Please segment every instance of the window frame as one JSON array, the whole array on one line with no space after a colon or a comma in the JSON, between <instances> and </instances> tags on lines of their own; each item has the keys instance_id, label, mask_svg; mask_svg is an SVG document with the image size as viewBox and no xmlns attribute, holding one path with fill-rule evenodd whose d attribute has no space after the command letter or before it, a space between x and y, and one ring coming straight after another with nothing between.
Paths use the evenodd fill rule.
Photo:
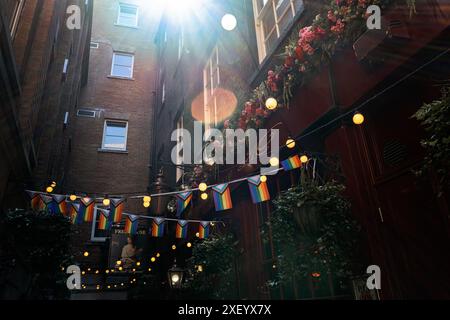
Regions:
<instances>
[{"instance_id":1,"label":"window frame","mask_svg":"<svg viewBox=\"0 0 450 320\"><path fill-rule=\"evenodd\" d=\"M117 51L116 50L113 54L112 59L110 76L112 77L126 79L133 79L134 74L134 70L135 56L133 53L129 53ZM118 55L125 56L129 56L132 58L131 63L131 74L130 76L126 76L116 75L113 73L114 71L116 56Z\"/></svg>"},{"instance_id":2,"label":"window frame","mask_svg":"<svg viewBox=\"0 0 450 320\"><path fill-rule=\"evenodd\" d=\"M211 124L217 125L218 121L217 116L217 98L215 95L215 90L219 87L221 82L220 75L220 62L219 47L216 45L213 49L211 54L209 57L203 70L203 78L204 100L204 116L205 130L211 129ZM216 61L213 63L214 59Z\"/></svg>"},{"instance_id":3,"label":"window frame","mask_svg":"<svg viewBox=\"0 0 450 320\"><path fill-rule=\"evenodd\" d=\"M118 13L116 23L117 26L120 26L132 28L138 28L139 24L139 14L140 14L139 10L139 6L135 5L135 4L120 2L119 5L118 9ZM120 20L121 18L121 12L122 6L124 6L136 8L135 24L134 25L123 23L122 24Z\"/></svg>"},{"instance_id":4,"label":"window frame","mask_svg":"<svg viewBox=\"0 0 450 320\"><path fill-rule=\"evenodd\" d=\"M277 40L281 39L289 28L280 29L280 25L284 20L290 10L291 15L287 25L288 26L293 22L300 13L304 11L304 0L282 0L285 1L289 1L289 3L285 9L281 12L277 12L276 0L266 0L265 4L260 9L259 0L252 0L254 13L254 18L258 52L259 60L260 64L270 55L276 50L278 42ZM273 24L269 33L264 30L264 19L270 10L272 10ZM276 36L271 47L266 44L270 39L274 32ZM296 9L295 1L301 1L298 5L298 9Z\"/></svg>"},{"instance_id":5,"label":"window frame","mask_svg":"<svg viewBox=\"0 0 450 320\"><path fill-rule=\"evenodd\" d=\"M127 151L127 147L128 133L129 125L128 121L124 120L106 119L105 118L104 124L104 128L103 132L101 150L122 152ZM106 147L105 144L105 139L107 135L106 134L108 126L108 123L124 123L126 124L125 129L124 144L124 148L116 148Z\"/></svg>"}]
</instances>

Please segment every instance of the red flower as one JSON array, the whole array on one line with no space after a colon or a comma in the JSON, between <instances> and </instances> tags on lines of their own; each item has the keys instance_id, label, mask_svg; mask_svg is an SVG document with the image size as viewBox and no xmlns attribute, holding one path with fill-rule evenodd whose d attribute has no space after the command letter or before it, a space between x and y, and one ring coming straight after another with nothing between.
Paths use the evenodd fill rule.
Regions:
<instances>
[{"instance_id":1,"label":"red flower","mask_svg":"<svg viewBox=\"0 0 450 320\"><path fill-rule=\"evenodd\" d=\"M284 66L288 68L292 67L294 64L294 57L290 56L287 56L284 63Z\"/></svg>"},{"instance_id":2,"label":"red flower","mask_svg":"<svg viewBox=\"0 0 450 320\"><path fill-rule=\"evenodd\" d=\"M297 60L302 61L304 58L304 54L303 49L299 46L297 46L295 50Z\"/></svg>"}]
</instances>

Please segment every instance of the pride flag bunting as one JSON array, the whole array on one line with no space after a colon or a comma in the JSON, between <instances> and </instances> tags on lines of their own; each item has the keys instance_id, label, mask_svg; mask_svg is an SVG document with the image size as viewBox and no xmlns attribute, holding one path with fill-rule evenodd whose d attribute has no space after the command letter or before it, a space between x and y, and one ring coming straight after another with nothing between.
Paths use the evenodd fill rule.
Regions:
<instances>
[{"instance_id":1,"label":"pride flag bunting","mask_svg":"<svg viewBox=\"0 0 450 320\"><path fill-rule=\"evenodd\" d=\"M270 196L266 182L262 182L259 175L247 179L253 203L258 203L270 200Z\"/></svg>"},{"instance_id":2,"label":"pride flag bunting","mask_svg":"<svg viewBox=\"0 0 450 320\"><path fill-rule=\"evenodd\" d=\"M94 211L95 203L95 199L87 197L84 197L80 199L80 206L79 211L83 214L84 220L84 222L92 222L93 220Z\"/></svg>"},{"instance_id":3,"label":"pride flag bunting","mask_svg":"<svg viewBox=\"0 0 450 320\"><path fill-rule=\"evenodd\" d=\"M122 219L122 216L124 207L125 199L111 199L110 202L110 212L109 217L113 223L120 223Z\"/></svg>"},{"instance_id":4,"label":"pride flag bunting","mask_svg":"<svg viewBox=\"0 0 450 320\"><path fill-rule=\"evenodd\" d=\"M192 199L192 192L184 192L176 195L177 201L177 205L176 203L177 209L177 217L181 217L181 215L189 205Z\"/></svg>"},{"instance_id":5,"label":"pride flag bunting","mask_svg":"<svg viewBox=\"0 0 450 320\"><path fill-rule=\"evenodd\" d=\"M33 210L39 210L39 205L41 200L40 195L39 193L32 191L26 191L30 198L30 203L32 211Z\"/></svg>"},{"instance_id":6,"label":"pride flag bunting","mask_svg":"<svg viewBox=\"0 0 450 320\"><path fill-rule=\"evenodd\" d=\"M80 210L80 204L72 203L71 202L70 216L72 224L81 224L84 220L84 215Z\"/></svg>"},{"instance_id":7,"label":"pride flag bunting","mask_svg":"<svg viewBox=\"0 0 450 320\"><path fill-rule=\"evenodd\" d=\"M188 221L184 220L179 220L181 221L177 221L176 232L176 238L179 239L184 239L187 237L188 229Z\"/></svg>"},{"instance_id":8,"label":"pride flag bunting","mask_svg":"<svg viewBox=\"0 0 450 320\"><path fill-rule=\"evenodd\" d=\"M294 156L289 158L281 162L281 164L284 170L287 171L293 170L301 167L302 164L299 156L297 155Z\"/></svg>"},{"instance_id":9,"label":"pride flag bunting","mask_svg":"<svg viewBox=\"0 0 450 320\"><path fill-rule=\"evenodd\" d=\"M41 194L40 196L39 211L43 211L52 210L51 205L53 201L52 197Z\"/></svg>"},{"instance_id":10,"label":"pride flag bunting","mask_svg":"<svg viewBox=\"0 0 450 320\"><path fill-rule=\"evenodd\" d=\"M62 195L52 195L52 200L53 200L52 204L51 211L56 214L61 214L65 216L67 216L67 209L66 196Z\"/></svg>"},{"instance_id":11,"label":"pride flag bunting","mask_svg":"<svg viewBox=\"0 0 450 320\"><path fill-rule=\"evenodd\" d=\"M101 230L109 230L111 226L110 214L111 213L106 210L100 210L102 209L98 210L99 216L99 220L98 229Z\"/></svg>"},{"instance_id":12,"label":"pride flag bunting","mask_svg":"<svg viewBox=\"0 0 450 320\"><path fill-rule=\"evenodd\" d=\"M210 232L210 222L202 221L201 223L200 221L198 236L199 239L204 239L208 237Z\"/></svg>"},{"instance_id":13,"label":"pride flag bunting","mask_svg":"<svg viewBox=\"0 0 450 320\"><path fill-rule=\"evenodd\" d=\"M132 215L128 215L130 216L126 216L125 228L124 229L125 233L131 234L131 235L136 233L138 228L138 216Z\"/></svg>"},{"instance_id":14,"label":"pride flag bunting","mask_svg":"<svg viewBox=\"0 0 450 320\"><path fill-rule=\"evenodd\" d=\"M165 219L161 218L153 218L151 233L152 237L162 237L164 234L164 225Z\"/></svg>"},{"instance_id":15,"label":"pride flag bunting","mask_svg":"<svg viewBox=\"0 0 450 320\"><path fill-rule=\"evenodd\" d=\"M222 211L227 210L232 208L232 204L231 195L228 182L223 184L217 185L212 187L213 193L214 202L216 211Z\"/></svg>"}]
</instances>

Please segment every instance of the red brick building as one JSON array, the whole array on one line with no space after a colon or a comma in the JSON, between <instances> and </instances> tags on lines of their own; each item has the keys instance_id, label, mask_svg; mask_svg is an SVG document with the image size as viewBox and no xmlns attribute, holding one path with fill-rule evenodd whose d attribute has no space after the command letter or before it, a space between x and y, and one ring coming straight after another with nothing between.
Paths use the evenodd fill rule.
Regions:
<instances>
[{"instance_id":1,"label":"red brick building","mask_svg":"<svg viewBox=\"0 0 450 320\"><path fill-rule=\"evenodd\" d=\"M26 187L41 190L49 185L49 181L63 181L70 141L67 128L72 118L80 90L86 84L89 59L89 47L92 17L92 1L57 1L47 0L43 1L10 0L1 2L1 32L1 109L0 120L2 124L0 138L2 142L0 152L0 203L2 209L18 207L24 207L26 199L23 192ZM66 21L70 16L66 9L71 5L77 5L80 9L80 29L72 30L66 27Z\"/></svg>"},{"instance_id":2,"label":"red brick building","mask_svg":"<svg viewBox=\"0 0 450 320\"><path fill-rule=\"evenodd\" d=\"M411 172L423 162L423 151L420 146L422 128L410 117L423 103L440 97L437 84L448 78L450 56L448 52L449 21L449 1L433 1L426 4L417 1L417 13L410 17L406 4L393 4L383 11L383 23L390 31L379 37L370 32L363 33L356 43L338 51L329 63L294 92L289 109L282 108L272 114L266 124L267 129L280 123L280 138L307 136L299 141L302 149L330 155L338 159L337 166L345 178L348 196L351 201L353 214L363 228L366 263L380 265L382 272L382 290L378 293L382 299L431 298L449 298L449 241L448 202L445 197L436 197L435 180L432 176L420 183ZM162 76L159 81L157 115L158 128L154 162L167 172L167 182L174 187L183 183L184 173L192 170L187 164L181 169L170 165L170 152L175 143L166 146L172 129L183 127L189 129L196 114L206 119L219 88L236 93L255 88L275 65L284 63L278 58L293 31L310 24L321 7L316 1L232 1L222 5L214 3L206 12L196 14L199 20L179 21L168 13L162 21L157 39ZM267 284L276 261L272 241L263 244L260 229L274 210L270 204L253 205L247 194L247 187L243 183L232 190L234 208L223 215L201 205L187 215L198 218L224 218L238 237L242 253L237 262L236 284L239 298L267 299L353 298L352 291L338 292L333 282L325 278L314 285L309 277L277 289L268 289ZM256 167L215 167L213 183L224 182L258 172ZM295 173L284 173L268 179L272 197L292 186L298 178ZM366 121L364 126L352 125L351 116L341 117L344 113L362 104ZM220 26L220 19L227 11L237 16L238 26L231 32L225 32ZM167 79L164 73L178 75Z\"/></svg>"}]
</instances>

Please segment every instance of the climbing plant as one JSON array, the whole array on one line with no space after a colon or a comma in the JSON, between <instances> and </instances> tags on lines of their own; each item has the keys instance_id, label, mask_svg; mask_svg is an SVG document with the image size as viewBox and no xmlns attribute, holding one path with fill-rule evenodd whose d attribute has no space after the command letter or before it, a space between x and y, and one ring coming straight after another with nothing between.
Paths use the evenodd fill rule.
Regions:
<instances>
[{"instance_id":1,"label":"climbing plant","mask_svg":"<svg viewBox=\"0 0 450 320\"><path fill-rule=\"evenodd\" d=\"M450 182L449 178L450 166L450 86L446 86L442 88L442 94L441 98L425 104L412 116L418 120L425 129L427 133L427 137L421 140L421 145L426 149L426 154L424 164L421 169L416 173L423 175L434 168L439 178L440 185L440 189L448 188Z\"/></svg>"}]
</instances>

